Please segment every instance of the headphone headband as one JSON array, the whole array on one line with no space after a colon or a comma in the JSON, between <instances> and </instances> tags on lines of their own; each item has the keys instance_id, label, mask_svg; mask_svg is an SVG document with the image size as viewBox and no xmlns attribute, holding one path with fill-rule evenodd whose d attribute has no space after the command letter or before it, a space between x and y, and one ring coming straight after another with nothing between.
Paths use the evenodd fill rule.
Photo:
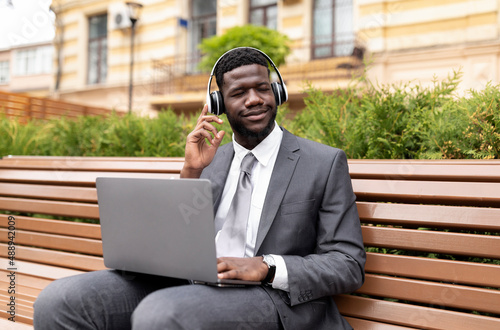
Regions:
<instances>
[{"instance_id":1,"label":"headphone headband","mask_svg":"<svg viewBox=\"0 0 500 330\"><path fill-rule=\"evenodd\" d=\"M220 92L216 92L210 93L211 82L218 64L221 59L227 54L235 50L240 49L251 49L256 51L263 55L271 65L274 69L278 76L280 84L272 83L273 91L275 95L277 106L287 101L288 97L287 90L281 75L278 69L270 57L262 51L258 49L251 47L238 47L227 51L218 58L214 65L212 69L208 83L207 90L207 103L209 112L219 115L224 112L224 107L222 99Z\"/></svg>"}]
</instances>

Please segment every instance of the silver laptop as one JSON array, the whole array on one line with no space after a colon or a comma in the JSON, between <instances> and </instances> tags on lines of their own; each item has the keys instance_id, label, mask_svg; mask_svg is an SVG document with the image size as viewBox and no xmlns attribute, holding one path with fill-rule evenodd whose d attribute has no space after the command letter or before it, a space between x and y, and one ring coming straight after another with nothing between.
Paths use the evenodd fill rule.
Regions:
<instances>
[{"instance_id":1,"label":"silver laptop","mask_svg":"<svg viewBox=\"0 0 500 330\"><path fill-rule=\"evenodd\" d=\"M199 179L155 179L98 177L96 181L101 227L104 263L106 267L120 270L186 279L198 283L221 286L261 285L261 282L234 280L218 280L217 273L214 220L211 185L209 180Z\"/></svg>"}]
</instances>

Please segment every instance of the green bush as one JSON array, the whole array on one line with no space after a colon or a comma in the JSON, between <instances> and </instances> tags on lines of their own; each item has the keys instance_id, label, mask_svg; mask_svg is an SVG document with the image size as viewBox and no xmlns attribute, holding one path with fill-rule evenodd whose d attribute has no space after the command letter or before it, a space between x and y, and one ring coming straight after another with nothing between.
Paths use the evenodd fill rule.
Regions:
<instances>
[{"instance_id":1,"label":"green bush","mask_svg":"<svg viewBox=\"0 0 500 330\"><path fill-rule=\"evenodd\" d=\"M451 158L498 158L500 146L500 137L499 86L488 85L482 92L470 91L468 96L458 97L456 93L461 77L460 72L456 72L440 83L436 79L430 88L408 83L401 85L374 85L364 77L354 79L348 87L331 93L326 93L309 86L305 100L306 108L296 116L291 127L293 132L304 137L343 149L349 158L386 159Z\"/></svg>"},{"instance_id":2,"label":"green bush","mask_svg":"<svg viewBox=\"0 0 500 330\"><path fill-rule=\"evenodd\" d=\"M456 92L460 79L458 72L441 82L436 81L429 87L408 84L398 85L373 85L364 77L353 80L347 88L327 94L309 85L305 99L306 108L291 119L285 120L288 111L287 104L279 108L277 121L295 134L323 143L344 149L349 158L439 159L468 158L499 158L500 144L500 87L489 84L481 91L469 91L467 95L458 98ZM158 117L153 119L134 115L102 117L80 117L76 121L63 118L46 122L31 121L23 125L12 119L0 118L0 156L12 155L108 156L153 156L172 157L183 156L186 136L194 127L199 114L178 117L172 110L160 111ZM232 133L227 118L223 115L223 123L218 129L227 131L223 143L230 142Z\"/></svg>"},{"instance_id":3,"label":"green bush","mask_svg":"<svg viewBox=\"0 0 500 330\"><path fill-rule=\"evenodd\" d=\"M4 118L0 121L0 134L8 138L0 141L0 155L48 155L71 156L184 156L184 139L189 131L188 119L183 116L179 117L170 110L159 112L158 118L147 118L134 115L128 115L121 117L116 114L108 117L80 117L75 120L63 118L47 121L31 121L24 125L19 124L16 120Z\"/></svg>"},{"instance_id":4,"label":"green bush","mask_svg":"<svg viewBox=\"0 0 500 330\"><path fill-rule=\"evenodd\" d=\"M26 124L20 124L18 120L0 117L0 156L13 155L64 156L83 156L162 157L184 157L185 138L194 129L199 113L188 116L178 116L171 110L159 111L158 118L150 118L133 115L119 116L115 114L108 117L80 117L75 120L64 118L46 121L31 121ZM226 131L223 144L232 141L232 131L226 116L222 114L223 125L215 125L217 129ZM283 121L287 111L286 106L281 108L277 119L279 123Z\"/></svg>"},{"instance_id":5,"label":"green bush","mask_svg":"<svg viewBox=\"0 0 500 330\"><path fill-rule=\"evenodd\" d=\"M17 120L8 118L4 116L0 116L0 157L8 154L25 155L29 155L35 150L39 150L39 145L40 141L50 138L50 129L45 126L41 126L35 122L31 121L23 125L20 124Z\"/></svg>"},{"instance_id":6,"label":"green bush","mask_svg":"<svg viewBox=\"0 0 500 330\"><path fill-rule=\"evenodd\" d=\"M435 117L435 121L431 128L432 141L435 145L429 146L430 152L426 155L430 158L435 155L450 159L463 159L467 158L480 159L488 159L499 158L500 150L500 86L494 86L489 84L481 91L470 90L466 97L461 98L449 105Z\"/></svg>"},{"instance_id":7,"label":"green bush","mask_svg":"<svg viewBox=\"0 0 500 330\"><path fill-rule=\"evenodd\" d=\"M220 36L214 36L210 38L203 39L199 47L204 56L199 65L200 70L210 72L214 64L222 54L231 49L238 47L253 47L259 49L271 57L276 66L283 64L287 55L291 52L289 45L290 41L287 36L275 30L262 26L246 25L244 26L236 26L226 31L226 33Z\"/></svg>"}]
</instances>

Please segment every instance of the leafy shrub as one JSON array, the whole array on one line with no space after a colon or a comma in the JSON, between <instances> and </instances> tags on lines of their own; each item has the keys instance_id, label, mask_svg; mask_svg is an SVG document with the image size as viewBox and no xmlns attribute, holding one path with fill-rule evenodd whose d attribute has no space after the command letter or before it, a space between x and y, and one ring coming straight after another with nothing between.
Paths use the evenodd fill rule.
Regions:
<instances>
[{"instance_id":1,"label":"leafy shrub","mask_svg":"<svg viewBox=\"0 0 500 330\"><path fill-rule=\"evenodd\" d=\"M455 95L462 73L455 72L442 82L435 81L431 86L425 87L408 83L401 85L374 85L364 76L351 82L347 88L338 90L332 93L326 93L309 86L305 100L306 108L294 118L291 128L293 132L304 137L343 149L349 158L388 159L447 158L498 158L500 147L500 136L499 87L489 85L481 92L470 91L470 96L459 97Z\"/></svg>"},{"instance_id":2,"label":"leafy shrub","mask_svg":"<svg viewBox=\"0 0 500 330\"><path fill-rule=\"evenodd\" d=\"M31 154L36 150L40 149L39 145L41 141L49 138L51 133L49 127L43 127L32 121L22 125L16 120L0 116L0 156L11 154L22 155L27 155Z\"/></svg>"},{"instance_id":3,"label":"leafy shrub","mask_svg":"<svg viewBox=\"0 0 500 330\"><path fill-rule=\"evenodd\" d=\"M19 124L16 120L3 118L0 122L0 134L9 138L0 141L0 155L48 155L73 156L184 156L184 141L188 127L185 122L189 120L168 110L160 112L157 118L147 118L134 115L102 117L82 116L75 120L63 118L47 121L31 121L24 125Z\"/></svg>"},{"instance_id":4,"label":"leafy shrub","mask_svg":"<svg viewBox=\"0 0 500 330\"><path fill-rule=\"evenodd\" d=\"M455 73L442 82L435 81L431 87L413 86L409 84L375 86L363 77L353 80L347 88L327 93L309 86L305 100L306 108L292 119L285 119L289 110L286 104L279 108L277 122L298 135L329 145L344 149L349 158L439 159L444 158L499 158L500 144L500 87L489 84L481 91L470 91L465 97L457 97L455 93L460 79L460 73ZM160 111L157 118L145 118L134 115L102 117L81 117L77 120L61 119L44 122L32 121L22 125L15 120L0 117L0 156L12 155L108 156L157 156L168 157L183 156L186 136L193 130L199 113L188 116L178 116L171 110ZM217 129L227 131L223 143L231 142L232 132L226 116L222 115L224 123Z\"/></svg>"},{"instance_id":5,"label":"leafy shrub","mask_svg":"<svg viewBox=\"0 0 500 330\"><path fill-rule=\"evenodd\" d=\"M243 26L237 26L229 29L222 36L214 36L210 38L203 39L200 45L200 49L204 56L199 66L200 70L210 72L214 64L222 54L231 49L238 47L253 47L259 49L271 57L276 66L284 63L286 56L290 53L289 38L285 35L275 30L262 26L247 25Z\"/></svg>"},{"instance_id":6,"label":"leafy shrub","mask_svg":"<svg viewBox=\"0 0 500 330\"><path fill-rule=\"evenodd\" d=\"M489 84L481 91L470 90L468 96L458 100L451 106L449 106L437 115L435 122L432 127L432 131L434 146L434 152L429 152L429 156L438 155L450 159L462 159L466 158L485 159L499 158L500 150L500 86L494 86Z\"/></svg>"},{"instance_id":7,"label":"leafy shrub","mask_svg":"<svg viewBox=\"0 0 500 330\"><path fill-rule=\"evenodd\" d=\"M87 156L170 157L180 157L184 156L185 141L187 136L194 128L199 115L195 114L189 116L177 115L171 110L160 111L157 118L140 117L134 114L122 116L114 115L107 117L80 117L75 120L64 118L46 121L30 121L26 124L21 124L14 119L0 117L0 156L13 155L68 156ZM222 144L232 141L232 131L226 116L222 114L223 125L215 125L218 130L224 130L226 133ZM286 115L287 107L283 106L278 112L277 122L282 122Z\"/></svg>"}]
</instances>

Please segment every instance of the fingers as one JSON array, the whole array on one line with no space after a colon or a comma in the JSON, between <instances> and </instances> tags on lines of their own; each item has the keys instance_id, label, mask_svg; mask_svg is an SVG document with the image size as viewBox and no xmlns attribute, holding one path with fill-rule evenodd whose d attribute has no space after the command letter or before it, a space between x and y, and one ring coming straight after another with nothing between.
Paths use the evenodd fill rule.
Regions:
<instances>
[{"instance_id":1,"label":"fingers","mask_svg":"<svg viewBox=\"0 0 500 330\"><path fill-rule=\"evenodd\" d=\"M216 147L218 148L220 145L222 141L225 134L225 131L219 131L215 136L215 137L211 143Z\"/></svg>"},{"instance_id":2,"label":"fingers","mask_svg":"<svg viewBox=\"0 0 500 330\"><path fill-rule=\"evenodd\" d=\"M200 115L200 117L205 116L208 114L208 106L209 105L205 104Z\"/></svg>"},{"instance_id":3,"label":"fingers","mask_svg":"<svg viewBox=\"0 0 500 330\"><path fill-rule=\"evenodd\" d=\"M217 262L218 278L225 279L235 279L255 281L260 281L264 278L267 273L267 266L265 266L266 270L266 274L260 272L260 269L263 264L261 257L243 258L238 258L225 257L221 258L217 258Z\"/></svg>"},{"instance_id":4,"label":"fingers","mask_svg":"<svg viewBox=\"0 0 500 330\"><path fill-rule=\"evenodd\" d=\"M239 271L233 268L234 266L235 265L231 266L230 262L221 261L218 259L217 269L218 273L218 278L223 279L237 279Z\"/></svg>"},{"instance_id":5,"label":"fingers","mask_svg":"<svg viewBox=\"0 0 500 330\"><path fill-rule=\"evenodd\" d=\"M214 115L209 115L208 112L208 106L205 104L199 117L197 123L206 122L218 122L216 123L221 124L224 122L220 118Z\"/></svg>"},{"instance_id":6,"label":"fingers","mask_svg":"<svg viewBox=\"0 0 500 330\"><path fill-rule=\"evenodd\" d=\"M218 132L216 128L211 124L214 123L221 124L224 122L220 118L214 115L208 115L208 107L209 106L205 105L197 121L196 127L193 131L194 134L198 136L201 135L206 138L214 145L219 146L221 142L224 135L224 131Z\"/></svg>"},{"instance_id":7,"label":"fingers","mask_svg":"<svg viewBox=\"0 0 500 330\"><path fill-rule=\"evenodd\" d=\"M217 271L220 272L226 271L228 269L228 265L223 259L219 258L217 258Z\"/></svg>"},{"instance_id":8,"label":"fingers","mask_svg":"<svg viewBox=\"0 0 500 330\"><path fill-rule=\"evenodd\" d=\"M218 148L220 145L222 141L225 134L225 131L221 131L217 132L217 130L213 131L213 130L209 128L205 129L202 126L202 128L195 130L191 133L190 134L191 137L188 136L188 142L190 141L196 143L200 143L205 138L209 141L211 145Z\"/></svg>"}]
</instances>

